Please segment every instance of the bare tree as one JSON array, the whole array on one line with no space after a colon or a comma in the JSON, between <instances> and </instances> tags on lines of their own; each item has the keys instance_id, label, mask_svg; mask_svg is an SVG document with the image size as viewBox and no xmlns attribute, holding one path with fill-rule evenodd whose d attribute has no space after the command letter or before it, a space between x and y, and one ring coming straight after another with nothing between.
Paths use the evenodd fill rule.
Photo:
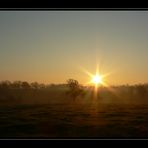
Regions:
<instances>
[{"instance_id":1,"label":"bare tree","mask_svg":"<svg viewBox=\"0 0 148 148\"><path fill-rule=\"evenodd\" d=\"M79 96L83 97L85 94L84 90L83 90L82 86L80 86L79 82L76 80L72 79L68 79L67 82L68 87L70 88L68 92L66 94L73 98L74 101L78 96Z\"/></svg>"}]
</instances>

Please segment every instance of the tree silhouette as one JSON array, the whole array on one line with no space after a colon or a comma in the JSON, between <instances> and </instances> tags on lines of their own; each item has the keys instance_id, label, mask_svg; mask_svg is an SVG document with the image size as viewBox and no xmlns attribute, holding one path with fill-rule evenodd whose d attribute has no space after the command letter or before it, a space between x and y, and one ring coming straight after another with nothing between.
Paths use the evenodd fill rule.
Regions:
<instances>
[{"instance_id":1,"label":"tree silhouette","mask_svg":"<svg viewBox=\"0 0 148 148\"><path fill-rule=\"evenodd\" d=\"M6 81L2 81L0 85L1 90L2 89L6 89L10 88L11 84L11 82L7 80Z\"/></svg>"},{"instance_id":2,"label":"tree silhouette","mask_svg":"<svg viewBox=\"0 0 148 148\"><path fill-rule=\"evenodd\" d=\"M71 89L75 89L79 88L79 84L77 80L72 79L68 79L67 81L68 85Z\"/></svg>"},{"instance_id":3,"label":"tree silhouette","mask_svg":"<svg viewBox=\"0 0 148 148\"><path fill-rule=\"evenodd\" d=\"M39 86L38 82L34 82L30 84L31 86L31 88L36 89L40 88L39 87Z\"/></svg>"},{"instance_id":4,"label":"tree silhouette","mask_svg":"<svg viewBox=\"0 0 148 148\"><path fill-rule=\"evenodd\" d=\"M139 85L136 87L137 89L138 96L143 98L143 99L147 96L148 92L146 88L147 87L143 85Z\"/></svg>"},{"instance_id":5,"label":"tree silhouette","mask_svg":"<svg viewBox=\"0 0 148 148\"><path fill-rule=\"evenodd\" d=\"M82 88L77 80L72 79L68 79L67 82L68 87L70 88L68 92L65 93L68 95L74 100L79 96L83 97L85 94L84 90Z\"/></svg>"},{"instance_id":6,"label":"tree silhouette","mask_svg":"<svg viewBox=\"0 0 148 148\"><path fill-rule=\"evenodd\" d=\"M30 88L30 84L29 83L25 81L26 82L22 82L22 88L25 89L29 89Z\"/></svg>"},{"instance_id":7,"label":"tree silhouette","mask_svg":"<svg viewBox=\"0 0 148 148\"><path fill-rule=\"evenodd\" d=\"M11 86L12 86L13 89L20 89L22 84L22 82L20 81L14 81Z\"/></svg>"}]
</instances>

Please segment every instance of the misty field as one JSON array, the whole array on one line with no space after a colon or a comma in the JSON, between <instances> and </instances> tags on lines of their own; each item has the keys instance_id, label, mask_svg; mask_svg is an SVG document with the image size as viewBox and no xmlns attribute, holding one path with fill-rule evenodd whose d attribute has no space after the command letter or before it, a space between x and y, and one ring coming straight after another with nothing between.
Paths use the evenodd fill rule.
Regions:
<instances>
[{"instance_id":1,"label":"misty field","mask_svg":"<svg viewBox=\"0 0 148 148\"><path fill-rule=\"evenodd\" d=\"M0 108L0 137L3 138L124 138L137 137L139 138L148 137L148 105L127 105L115 104L83 103L79 103L74 102L70 103L66 103L62 104L63 103L44 104L38 105L40 104L27 104L21 105L1 106Z\"/></svg>"},{"instance_id":2,"label":"misty field","mask_svg":"<svg viewBox=\"0 0 148 148\"><path fill-rule=\"evenodd\" d=\"M15 82L11 83L7 81L0 83L0 138L147 138L148 136L148 84L141 85L129 86L119 86L106 88L101 86L96 93L92 87L84 87L80 85L75 81L71 80L69 84L57 85L52 85L46 86L35 83L30 84L26 82Z\"/></svg>"}]
</instances>

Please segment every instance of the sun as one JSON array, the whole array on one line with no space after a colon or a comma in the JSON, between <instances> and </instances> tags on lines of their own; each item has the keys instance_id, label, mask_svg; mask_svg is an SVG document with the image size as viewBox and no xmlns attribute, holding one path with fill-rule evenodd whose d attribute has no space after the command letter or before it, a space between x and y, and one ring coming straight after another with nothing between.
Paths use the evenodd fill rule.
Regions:
<instances>
[{"instance_id":1,"label":"sun","mask_svg":"<svg viewBox=\"0 0 148 148\"><path fill-rule=\"evenodd\" d=\"M109 85L107 81L106 77L112 73L113 72L104 73L104 74L100 72L100 68L97 63L96 72L93 74L91 73L82 67L81 68L83 71L84 72L89 76L89 81L88 81L84 84L89 87L90 87L90 88L93 93L93 97L91 98L95 99L97 98L99 94L99 90L101 90L101 88L105 88L103 87L110 88L108 87Z\"/></svg>"},{"instance_id":2,"label":"sun","mask_svg":"<svg viewBox=\"0 0 148 148\"><path fill-rule=\"evenodd\" d=\"M91 82L95 84L95 85L102 84L103 80L101 76L101 75L96 74L96 75L93 76Z\"/></svg>"},{"instance_id":3,"label":"sun","mask_svg":"<svg viewBox=\"0 0 148 148\"><path fill-rule=\"evenodd\" d=\"M98 66L97 65L96 72L95 74L90 73L90 72L83 68L82 69L90 78L91 79L87 82L85 83L88 85L89 85L93 86L91 85L95 86L96 91L97 90L99 86L103 86L107 87L108 85L106 82L106 78L105 80L106 76L110 75L110 73L102 74L101 74Z\"/></svg>"}]
</instances>

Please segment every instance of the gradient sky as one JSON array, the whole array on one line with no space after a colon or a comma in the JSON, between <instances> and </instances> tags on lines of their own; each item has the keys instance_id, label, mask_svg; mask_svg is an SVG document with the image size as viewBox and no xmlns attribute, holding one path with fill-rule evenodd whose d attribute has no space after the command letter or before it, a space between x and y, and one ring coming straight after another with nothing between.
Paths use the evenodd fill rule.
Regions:
<instances>
[{"instance_id":1,"label":"gradient sky","mask_svg":"<svg viewBox=\"0 0 148 148\"><path fill-rule=\"evenodd\" d=\"M82 67L95 75L95 72L97 63L100 63L100 69L102 74L112 72L109 76L105 78L108 84L131 84L148 82L148 11L0 11L0 80L8 80L12 81L17 80L32 82L34 81L46 83L65 83L68 78L72 78L76 79L83 84L90 79L88 75L85 74L81 68Z\"/></svg>"}]
</instances>

